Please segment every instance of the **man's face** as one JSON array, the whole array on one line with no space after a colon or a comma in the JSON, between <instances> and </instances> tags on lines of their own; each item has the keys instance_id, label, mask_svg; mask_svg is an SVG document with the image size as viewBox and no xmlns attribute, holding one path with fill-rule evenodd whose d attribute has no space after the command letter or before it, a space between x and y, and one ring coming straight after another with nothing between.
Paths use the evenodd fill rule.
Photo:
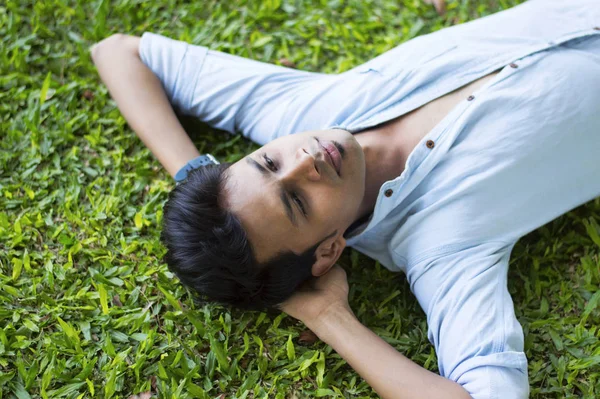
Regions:
<instances>
[{"instance_id":1,"label":"man's face","mask_svg":"<svg viewBox=\"0 0 600 399\"><path fill-rule=\"evenodd\" d=\"M240 219L254 248L257 260L262 263L280 252L289 251L300 254L337 230L335 237L339 239L350 225L358 216L358 210L363 198L365 189L365 164L363 150L350 132L338 129L304 132L278 138L237 162L228 169L229 177L225 190L229 209Z\"/></svg>"}]
</instances>

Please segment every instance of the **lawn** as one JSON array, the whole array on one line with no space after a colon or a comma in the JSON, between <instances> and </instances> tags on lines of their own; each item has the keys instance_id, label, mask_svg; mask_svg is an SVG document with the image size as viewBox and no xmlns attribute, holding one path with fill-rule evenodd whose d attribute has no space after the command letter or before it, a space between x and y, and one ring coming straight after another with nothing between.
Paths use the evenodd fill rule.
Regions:
<instances>
[{"instance_id":1,"label":"lawn","mask_svg":"<svg viewBox=\"0 0 600 399\"><path fill-rule=\"evenodd\" d=\"M310 338L302 324L282 314L243 312L211 304L195 304L161 260L165 250L159 241L162 207L174 183L125 122L98 77L89 55L89 46L115 32L135 34L151 31L241 56L307 70L334 73L350 69L410 38L514 6L520 0L450 1L444 17L420 0L367 0L161 1L9 0L0 5L0 325L0 395L9 398L66 398L148 396L171 398L224 398L377 397L368 385L328 346ZM520 239L512 253L509 286L524 331L532 398L600 397L600 198L574 210ZM401 274L393 274L368 258L348 248L339 263L349 271L350 303L359 319L410 359L433 371L437 371L436 355L427 338L425 317ZM189 131L201 152L211 152L222 160L235 161L257 147L244 139L192 123Z\"/></svg>"}]
</instances>

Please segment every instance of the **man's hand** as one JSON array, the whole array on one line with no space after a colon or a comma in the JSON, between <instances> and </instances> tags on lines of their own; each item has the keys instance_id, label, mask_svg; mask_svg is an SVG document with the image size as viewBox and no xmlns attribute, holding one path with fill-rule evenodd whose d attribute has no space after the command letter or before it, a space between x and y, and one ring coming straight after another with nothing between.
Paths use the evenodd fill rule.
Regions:
<instances>
[{"instance_id":1,"label":"man's hand","mask_svg":"<svg viewBox=\"0 0 600 399\"><path fill-rule=\"evenodd\" d=\"M351 312L348 302L348 293L349 289L345 271L340 266L336 264L324 275L316 279L312 285L304 285L287 300L278 306L280 309L291 316L302 321L314 332L318 335L318 325L330 312L342 310Z\"/></svg>"}]
</instances>

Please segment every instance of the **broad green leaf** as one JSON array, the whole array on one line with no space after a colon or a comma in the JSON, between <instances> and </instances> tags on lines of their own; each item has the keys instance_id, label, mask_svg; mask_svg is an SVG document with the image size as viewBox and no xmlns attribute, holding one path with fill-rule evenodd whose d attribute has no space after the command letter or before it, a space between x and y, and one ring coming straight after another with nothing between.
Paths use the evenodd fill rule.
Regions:
<instances>
[{"instance_id":1,"label":"broad green leaf","mask_svg":"<svg viewBox=\"0 0 600 399\"><path fill-rule=\"evenodd\" d=\"M14 389L13 392L18 399L31 399L31 397L27 391L25 389L21 383L22 382L17 381L14 385Z\"/></svg>"},{"instance_id":2,"label":"broad green leaf","mask_svg":"<svg viewBox=\"0 0 600 399\"><path fill-rule=\"evenodd\" d=\"M99 295L102 312L105 315L109 313L108 302L108 295L106 290L103 284L97 284L97 287Z\"/></svg>"},{"instance_id":3,"label":"broad green leaf","mask_svg":"<svg viewBox=\"0 0 600 399\"><path fill-rule=\"evenodd\" d=\"M134 220L135 225L137 229L141 229L143 226L143 217L141 212L137 212L135 215Z\"/></svg>"},{"instance_id":4,"label":"broad green leaf","mask_svg":"<svg viewBox=\"0 0 600 399\"><path fill-rule=\"evenodd\" d=\"M324 352L320 352L319 357L316 364L317 372L316 380L317 382L317 386L321 387L323 384L324 375L325 371L325 354Z\"/></svg>"},{"instance_id":5,"label":"broad green leaf","mask_svg":"<svg viewBox=\"0 0 600 399\"><path fill-rule=\"evenodd\" d=\"M585 324L589 316L594 310L598 311L600 308L599 306L600 302L600 290L599 290L594 293L594 294L590 299L585 307L585 308L582 315L580 324L582 325Z\"/></svg>"},{"instance_id":6,"label":"broad green leaf","mask_svg":"<svg viewBox=\"0 0 600 399\"><path fill-rule=\"evenodd\" d=\"M40 90L40 95L39 99L40 103L40 106L44 104L47 96L51 81L51 72L48 72L45 79L44 80L42 86Z\"/></svg>"},{"instance_id":7,"label":"broad green leaf","mask_svg":"<svg viewBox=\"0 0 600 399\"><path fill-rule=\"evenodd\" d=\"M273 37L271 36L264 36L262 37L261 37L252 43L252 47L257 48L262 47L273 40Z\"/></svg>"},{"instance_id":8,"label":"broad green leaf","mask_svg":"<svg viewBox=\"0 0 600 399\"><path fill-rule=\"evenodd\" d=\"M211 350L214 354L221 370L226 373L229 368L229 362L224 348L221 342L217 341L210 333L209 336Z\"/></svg>"},{"instance_id":9,"label":"broad green leaf","mask_svg":"<svg viewBox=\"0 0 600 399\"><path fill-rule=\"evenodd\" d=\"M288 337L288 339L286 345L286 349L288 360L292 361L295 360L296 356L295 355L295 351L294 344L292 340L292 336L291 333Z\"/></svg>"},{"instance_id":10,"label":"broad green leaf","mask_svg":"<svg viewBox=\"0 0 600 399\"><path fill-rule=\"evenodd\" d=\"M244 382L240 387L238 391L238 393L242 394L248 390L252 389L257 382L260 376L260 372L254 371L246 378Z\"/></svg>"},{"instance_id":11,"label":"broad green leaf","mask_svg":"<svg viewBox=\"0 0 600 399\"><path fill-rule=\"evenodd\" d=\"M13 264L12 276L12 280L15 281L18 279L21 273L23 264L21 259L15 258L11 260Z\"/></svg>"},{"instance_id":12,"label":"broad green leaf","mask_svg":"<svg viewBox=\"0 0 600 399\"><path fill-rule=\"evenodd\" d=\"M205 390L190 381L188 381L186 385L186 388L189 393L193 398L202 399L208 399L208 397Z\"/></svg>"},{"instance_id":13,"label":"broad green leaf","mask_svg":"<svg viewBox=\"0 0 600 399\"><path fill-rule=\"evenodd\" d=\"M88 386L88 389L92 397L95 395L95 390L94 385L92 381L88 379L86 379L86 382Z\"/></svg>"},{"instance_id":14,"label":"broad green leaf","mask_svg":"<svg viewBox=\"0 0 600 399\"><path fill-rule=\"evenodd\" d=\"M335 397L339 396L335 392L330 389L317 389L317 390L315 393L315 397L331 397L331 396Z\"/></svg>"},{"instance_id":15,"label":"broad green leaf","mask_svg":"<svg viewBox=\"0 0 600 399\"><path fill-rule=\"evenodd\" d=\"M158 285L159 290L161 291L169 303L170 305L179 310L182 310L181 305L180 305L178 300L164 288L160 285Z\"/></svg>"},{"instance_id":16,"label":"broad green leaf","mask_svg":"<svg viewBox=\"0 0 600 399\"><path fill-rule=\"evenodd\" d=\"M64 385L62 385L59 389L48 391L49 398L50 397L55 398L59 398L63 397L68 396L78 391L82 386L86 384L85 382L75 382L77 383L72 383Z\"/></svg>"},{"instance_id":17,"label":"broad green leaf","mask_svg":"<svg viewBox=\"0 0 600 399\"><path fill-rule=\"evenodd\" d=\"M32 320L28 319L27 319L23 321L23 323L25 326L25 327L34 332L39 332L39 328Z\"/></svg>"},{"instance_id":18,"label":"broad green leaf","mask_svg":"<svg viewBox=\"0 0 600 399\"><path fill-rule=\"evenodd\" d=\"M67 337L74 342L79 342L79 338L78 333L70 324L64 321L64 320L57 316L57 321L58 321L61 328Z\"/></svg>"},{"instance_id":19,"label":"broad green leaf","mask_svg":"<svg viewBox=\"0 0 600 399\"><path fill-rule=\"evenodd\" d=\"M596 221L595 219L591 218L587 219L589 220L583 220L583 222L586 228L586 230L589 236L595 244L599 247L600 247L600 226Z\"/></svg>"}]
</instances>

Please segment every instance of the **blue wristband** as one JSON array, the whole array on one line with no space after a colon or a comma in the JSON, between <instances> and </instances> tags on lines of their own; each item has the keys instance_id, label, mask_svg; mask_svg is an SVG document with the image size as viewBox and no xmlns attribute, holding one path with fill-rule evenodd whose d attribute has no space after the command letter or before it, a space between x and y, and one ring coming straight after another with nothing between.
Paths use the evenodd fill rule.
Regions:
<instances>
[{"instance_id":1,"label":"blue wristband","mask_svg":"<svg viewBox=\"0 0 600 399\"><path fill-rule=\"evenodd\" d=\"M177 183L179 183L186 179L189 171L204 166L212 164L219 164L215 157L210 154L203 154L191 160L185 165L175 174L174 178Z\"/></svg>"}]
</instances>

